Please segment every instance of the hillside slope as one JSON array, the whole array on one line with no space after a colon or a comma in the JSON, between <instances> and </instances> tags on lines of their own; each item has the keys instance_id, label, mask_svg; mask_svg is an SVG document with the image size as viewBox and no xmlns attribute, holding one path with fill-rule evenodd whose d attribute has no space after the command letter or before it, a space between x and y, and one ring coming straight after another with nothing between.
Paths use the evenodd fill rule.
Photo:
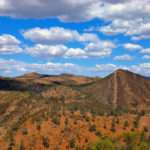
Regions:
<instances>
[{"instance_id":1,"label":"hillside slope","mask_svg":"<svg viewBox=\"0 0 150 150\"><path fill-rule=\"evenodd\" d=\"M70 135L74 136L74 132L79 128L84 133L84 140L88 139L95 139L96 136L88 130L93 123L97 124L96 120L93 117L92 121L87 122L92 114L94 116L108 115L125 115L127 112L131 114L131 120L134 120L133 114L137 114L144 111L149 114L150 110L150 80L146 79L146 78L128 71L118 70L104 78L91 78L87 77L64 74L57 76L42 75L35 73L26 74L22 76L14 78L0 78L0 147L6 139L7 144L12 146L12 139L18 135L19 137L16 141L20 142L20 137L20 136L29 143L33 140L24 139L24 135L20 135L20 132L22 133L23 127L24 126L30 130L30 134L31 137L36 134L36 140L38 141L37 137L42 138L43 136L38 133L40 131L34 131L35 130L39 130L38 127L32 131L31 130L40 124L45 121L47 127L49 132L52 132L54 127L56 129L52 122L55 124L59 124L58 118L61 118L60 126L57 126L58 133L57 138L58 142L53 140L55 133L55 131L50 138L52 138L52 143L55 142L58 144L59 140L62 141L61 136L63 136L68 142ZM72 120L69 124L69 132L64 127L64 123L69 121L63 121L63 118ZM106 119L108 122L109 128L111 128L109 124L114 119L107 117L103 121L100 119L103 125L103 126L107 126L105 124ZM47 128L43 128L42 131L45 137L47 132ZM141 123L142 124L146 122L146 127L149 122L149 117L146 121ZM80 120L78 126L77 124L77 120ZM106 128L105 127L106 133L109 133ZM2 145L2 150L6 150ZM80 113L76 117L76 113ZM61 148L65 150L67 148ZM90 115L87 116L88 112ZM122 118L124 121L124 116ZM61 130L66 130L62 132Z\"/></svg>"},{"instance_id":2,"label":"hillside slope","mask_svg":"<svg viewBox=\"0 0 150 150\"><path fill-rule=\"evenodd\" d=\"M98 81L91 85L84 88L83 87L83 91L87 93L89 96L91 100L96 100L96 101L111 107L111 108L124 110L129 111L140 111L145 110L149 111L150 109L150 80L149 80L144 77L137 74L135 74L131 72L123 70L117 70L117 71L106 77L101 80Z\"/></svg>"}]
</instances>

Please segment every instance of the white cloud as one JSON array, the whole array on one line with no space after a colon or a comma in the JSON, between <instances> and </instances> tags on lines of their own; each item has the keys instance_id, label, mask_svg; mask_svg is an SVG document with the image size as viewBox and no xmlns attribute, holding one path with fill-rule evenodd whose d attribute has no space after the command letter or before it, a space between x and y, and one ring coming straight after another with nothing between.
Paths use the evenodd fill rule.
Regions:
<instances>
[{"instance_id":1,"label":"white cloud","mask_svg":"<svg viewBox=\"0 0 150 150\"><path fill-rule=\"evenodd\" d=\"M72 0L73 1L67 0L59 0L55 1L49 0L34 0L30 1L24 0L2 0L2 2L0 4L0 14L6 16L16 17L21 18L52 18L56 17L62 20L69 21L79 21L88 20L92 18L89 11L90 11L93 6L98 0L82 0L78 1Z\"/></svg>"},{"instance_id":2,"label":"white cloud","mask_svg":"<svg viewBox=\"0 0 150 150\"><path fill-rule=\"evenodd\" d=\"M104 49L112 49L116 47L116 46L113 42L107 41L99 41L95 43L92 42L88 43L86 47L85 46L85 50L90 51L98 51Z\"/></svg>"},{"instance_id":3,"label":"white cloud","mask_svg":"<svg viewBox=\"0 0 150 150\"><path fill-rule=\"evenodd\" d=\"M113 64L97 64L94 69L96 70L94 71L98 71L99 73L99 71L112 72L116 70L118 68L117 65Z\"/></svg>"},{"instance_id":4,"label":"white cloud","mask_svg":"<svg viewBox=\"0 0 150 150\"><path fill-rule=\"evenodd\" d=\"M135 65L127 66L123 66L109 63L107 64L98 64L94 66L90 66L86 67L71 63L56 63L52 62L42 63L31 63L20 61L15 60L11 59L10 60L0 59L0 74L6 76L14 76L22 74L29 72L38 72L44 74L56 74L69 73L78 75L82 75L101 76L105 76L109 74L117 69L121 68L124 69L147 76L150 76L150 63L143 63Z\"/></svg>"},{"instance_id":5,"label":"white cloud","mask_svg":"<svg viewBox=\"0 0 150 150\"><path fill-rule=\"evenodd\" d=\"M37 63L29 63L21 61L13 60L12 59L10 60L0 59L0 72L1 74L9 76L22 74L28 72L39 72L47 74L53 74L68 73L74 73L78 74L78 73L82 72L82 67L81 67L75 64L69 63L58 63L48 62L43 64Z\"/></svg>"},{"instance_id":6,"label":"white cloud","mask_svg":"<svg viewBox=\"0 0 150 150\"><path fill-rule=\"evenodd\" d=\"M139 73L146 76L150 76L150 63L142 63L140 64L131 66L130 69L130 70L135 72L138 73Z\"/></svg>"},{"instance_id":7,"label":"white cloud","mask_svg":"<svg viewBox=\"0 0 150 150\"><path fill-rule=\"evenodd\" d=\"M145 48L147 49L142 49L140 52L140 53L145 54L150 54L150 48Z\"/></svg>"},{"instance_id":8,"label":"white cloud","mask_svg":"<svg viewBox=\"0 0 150 150\"><path fill-rule=\"evenodd\" d=\"M100 51L102 50L98 51L89 51L88 54L89 57L103 57L110 56L112 52L111 49L103 49L105 50Z\"/></svg>"},{"instance_id":9,"label":"white cloud","mask_svg":"<svg viewBox=\"0 0 150 150\"><path fill-rule=\"evenodd\" d=\"M104 1L100 8L95 9L95 13L94 15L104 19L105 20L110 21L110 23L109 24L102 27L99 27L95 29L97 30L104 33L109 35L122 34L126 35L131 36L133 40L137 40L146 39L150 38L150 4L149 6L150 0L133 0L119 1L115 1L111 0L108 2L109 1Z\"/></svg>"},{"instance_id":10,"label":"white cloud","mask_svg":"<svg viewBox=\"0 0 150 150\"><path fill-rule=\"evenodd\" d=\"M150 23L146 20L145 22L144 19L140 18L139 18L136 20L137 19L131 20L117 19L113 20L113 21L110 25L104 26L98 29L100 31L104 33L110 35L108 34L113 35L123 33L123 34L132 36L132 39L135 40L147 39L150 38Z\"/></svg>"},{"instance_id":11,"label":"white cloud","mask_svg":"<svg viewBox=\"0 0 150 150\"><path fill-rule=\"evenodd\" d=\"M100 31L109 34L116 34L121 33L132 36L135 40L139 39L150 38L150 21L149 23L150 17L150 0L94 0L82 0L78 1L74 0L59 0L55 1L49 0L34 0L30 1L26 0L1 0L0 5L0 16L6 16L22 18L58 18L64 21L74 22L78 22L90 20L94 18L98 18L106 20L112 22L108 25L101 28L100 27Z\"/></svg>"},{"instance_id":12,"label":"white cloud","mask_svg":"<svg viewBox=\"0 0 150 150\"><path fill-rule=\"evenodd\" d=\"M101 48L97 49L93 49L93 52L91 49L87 49L87 47L83 48L84 49L78 48L71 48L64 45L50 45L36 44L35 46L31 47L27 47L26 50L27 53L33 56L37 56L43 58L57 57L72 58L80 58L97 57L103 57L110 56L112 52L112 50L110 48L106 49L99 49Z\"/></svg>"},{"instance_id":13,"label":"white cloud","mask_svg":"<svg viewBox=\"0 0 150 150\"><path fill-rule=\"evenodd\" d=\"M14 36L8 34L4 34L0 36L0 45L16 45L20 44L20 41L15 38Z\"/></svg>"},{"instance_id":14,"label":"white cloud","mask_svg":"<svg viewBox=\"0 0 150 150\"><path fill-rule=\"evenodd\" d=\"M142 64L138 64L129 66L122 65L108 64L97 64L95 68L93 68L93 71L100 72L102 73L105 72L105 75L109 74L114 71L118 69L123 69L128 70L132 72L140 74L144 76L150 76L150 63L140 63Z\"/></svg>"},{"instance_id":15,"label":"white cloud","mask_svg":"<svg viewBox=\"0 0 150 150\"><path fill-rule=\"evenodd\" d=\"M98 36L96 34L88 33L84 33L80 34L78 31L74 30L67 29L60 27L53 27L48 29L34 28L23 32L24 37L36 43L39 43L34 46L26 48L27 52L32 55L37 56L43 56L47 57L56 56L62 56L66 58L71 57L85 58L92 57L100 57L109 56L111 53L113 48L117 47L116 46L113 42L109 41L104 41L100 40ZM77 47L79 48L73 48L66 45L70 42L76 42L84 46L82 47L84 48Z\"/></svg>"},{"instance_id":16,"label":"white cloud","mask_svg":"<svg viewBox=\"0 0 150 150\"><path fill-rule=\"evenodd\" d=\"M0 54L9 54L18 53L22 52L22 48L20 46L20 41L13 36L8 34L2 34L4 35L0 35Z\"/></svg>"},{"instance_id":17,"label":"white cloud","mask_svg":"<svg viewBox=\"0 0 150 150\"><path fill-rule=\"evenodd\" d=\"M150 55L144 55L142 58L146 60L150 60Z\"/></svg>"},{"instance_id":18,"label":"white cloud","mask_svg":"<svg viewBox=\"0 0 150 150\"><path fill-rule=\"evenodd\" d=\"M64 57L68 58L73 57L83 58L87 58L88 57L85 51L79 48L74 49L72 48L71 48L66 52Z\"/></svg>"},{"instance_id":19,"label":"white cloud","mask_svg":"<svg viewBox=\"0 0 150 150\"><path fill-rule=\"evenodd\" d=\"M142 0L144 1L138 0L132 0L128 1L128 0L123 2L121 1L118 3L105 3L104 1L104 4L99 11L100 14L96 14L99 15L101 15L99 16L103 18L106 19L104 18L113 19L117 19L132 20L134 17L135 21L137 18L141 18L149 15L149 0Z\"/></svg>"},{"instance_id":20,"label":"white cloud","mask_svg":"<svg viewBox=\"0 0 150 150\"><path fill-rule=\"evenodd\" d=\"M143 18L139 18L135 19L133 17L133 20L116 19L113 20L112 23L106 26L104 26L100 28L98 28L98 30L106 34L111 35L120 34L124 34L132 37L132 40L136 40L149 39L150 37L150 25L149 20L150 18L149 18L146 20L144 20L144 16Z\"/></svg>"},{"instance_id":21,"label":"white cloud","mask_svg":"<svg viewBox=\"0 0 150 150\"><path fill-rule=\"evenodd\" d=\"M31 40L31 41L39 43L53 43L57 44L58 43L62 43L70 41L79 40L80 35L79 34L77 31L66 29L59 27L52 27L54 28L46 29L36 28L30 29L26 31L23 32L24 37Z\"/></svg>"},{"instance_id":22,"label":"white cloud","mask_svg":"<svg viewBox=\"0 0 150 150\"><path fill-rule=\"evenodd\" d=\"M39 56L45 58L45 57L54 56L60 56L64 55L68 48L66 46L62 45L46 45L38 44L32 47L27 47L26 49L27 53L28 53L34 56Z\"/></svg>"},{"instance_id":23,"label":"white cloud","mask_svg":"<svg viewBox=\"0 0 150 150\"><path fill-rule=\"evenodd\" d=\"M137 50L142 49L142 46L138 44L128 43L127 43L123 45L124 48L130 50Z\"/></svg>"},{"instance_id":24,"label":"white cloud","mask_svg":"<svg viewBox=\"0 0 150 150\"><path fill-rule=\"evenodd\" d=\"M97 35L95 34L89 33L85 33L81 34L77 31L76 30L66 29L62 27L52 27L48 29L46 28L37 28L39 27L31 29L21 32L25 38L37 43L52 44L60 44L69 42L73 41L82 42L99 42L99 39Z\"/></svg>"},{"instance_id":25,"label":"white cloud","mask_svg":"<svg viewBox=\"0 0 150 150\"><path fill-rule=\"evenodd\" d=\"M116 56L115 55L114 60L123 61L132 61L133 59L133 57L127 54L124 55Z\"/></svg>"}]
</instances>

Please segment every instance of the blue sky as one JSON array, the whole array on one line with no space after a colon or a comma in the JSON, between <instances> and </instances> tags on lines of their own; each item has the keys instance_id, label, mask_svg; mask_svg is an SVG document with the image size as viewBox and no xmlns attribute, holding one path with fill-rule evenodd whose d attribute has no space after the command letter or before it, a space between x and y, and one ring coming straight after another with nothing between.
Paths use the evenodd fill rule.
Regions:
<instances>
[{"instance_id":1,"label":"blue sky","mask_svg":"<svg viewBox=\"0 0 150 150\"><path fill-rule=\"evenodd\" d=\"M150 4L150 0L125 0L108 0L107 2L103 0L82 0L78 2L74 0L71 1L67 0L59 0L56 2L49 0L35 0L31 2L26 0L21 1L17 0L2 0L0 3L0 75L5 76L15 76L30 72L38 72L44 74L52 74L71 73L80 75L95 76L104 76L114 71L119 68L126 69L146 76L150 76Z\"/></svg>"}]
</instances>

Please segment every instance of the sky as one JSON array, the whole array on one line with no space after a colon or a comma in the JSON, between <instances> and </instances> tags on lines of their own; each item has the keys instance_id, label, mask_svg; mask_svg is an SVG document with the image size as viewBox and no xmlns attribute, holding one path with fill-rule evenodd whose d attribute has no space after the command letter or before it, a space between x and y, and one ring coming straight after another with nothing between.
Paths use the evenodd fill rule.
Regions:
<instances>
[{"instance_id":1,"label":"sky","mask_svg":"<svg viewBox=\"0 0 150 150\"><path fill-rule=\"evenodd\" d=\"M17 76L31 72L37 72L43 74L60 74L65 73L88 76L105 76L118 69L126 69L145 76L150 76L150 0L79 0L81 1L73 0L29 0L0 0L0 76Z\"/></svg>"}]
</instances>

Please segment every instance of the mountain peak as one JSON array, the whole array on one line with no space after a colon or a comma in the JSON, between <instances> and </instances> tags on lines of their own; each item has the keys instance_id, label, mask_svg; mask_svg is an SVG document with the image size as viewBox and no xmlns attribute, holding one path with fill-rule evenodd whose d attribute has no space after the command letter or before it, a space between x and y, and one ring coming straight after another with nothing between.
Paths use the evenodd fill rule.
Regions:
<instances>
[{"instance_id":1,"label":"mountain peak","mask_svg":"<svg viewBox=\"0 0 150 150\"><path fill-rule=\"evenodd\" d=\"M116 75L121 77L128 76L141 76L137 74L128 70L123 69L119 69L117 70L113 73L113 75L117 74Z\"/></svg>"},{"instance_id":2,"label":"mountain peak","mask_svg":"<svg viewBox=\"0 0 150 150\"><path fill-rule=\"evenodd\" d=\"M113 73L118 73L116 74L122 73L126 73L130 72L130 71L123 69L118 69Z\"/></svg>"},{"instance_id":3,"label":"mountain peak","mask_svg":"<svg viewBox=\"0 0 150 150\"><path fill-rule=\"evenodd\" d=\"M19 77L23 78L21 77L26 78L40 78L42 75L38 73L34 72L30 72L32 73L27 73L22 76Z\"/></svg>"}]
</instances>

